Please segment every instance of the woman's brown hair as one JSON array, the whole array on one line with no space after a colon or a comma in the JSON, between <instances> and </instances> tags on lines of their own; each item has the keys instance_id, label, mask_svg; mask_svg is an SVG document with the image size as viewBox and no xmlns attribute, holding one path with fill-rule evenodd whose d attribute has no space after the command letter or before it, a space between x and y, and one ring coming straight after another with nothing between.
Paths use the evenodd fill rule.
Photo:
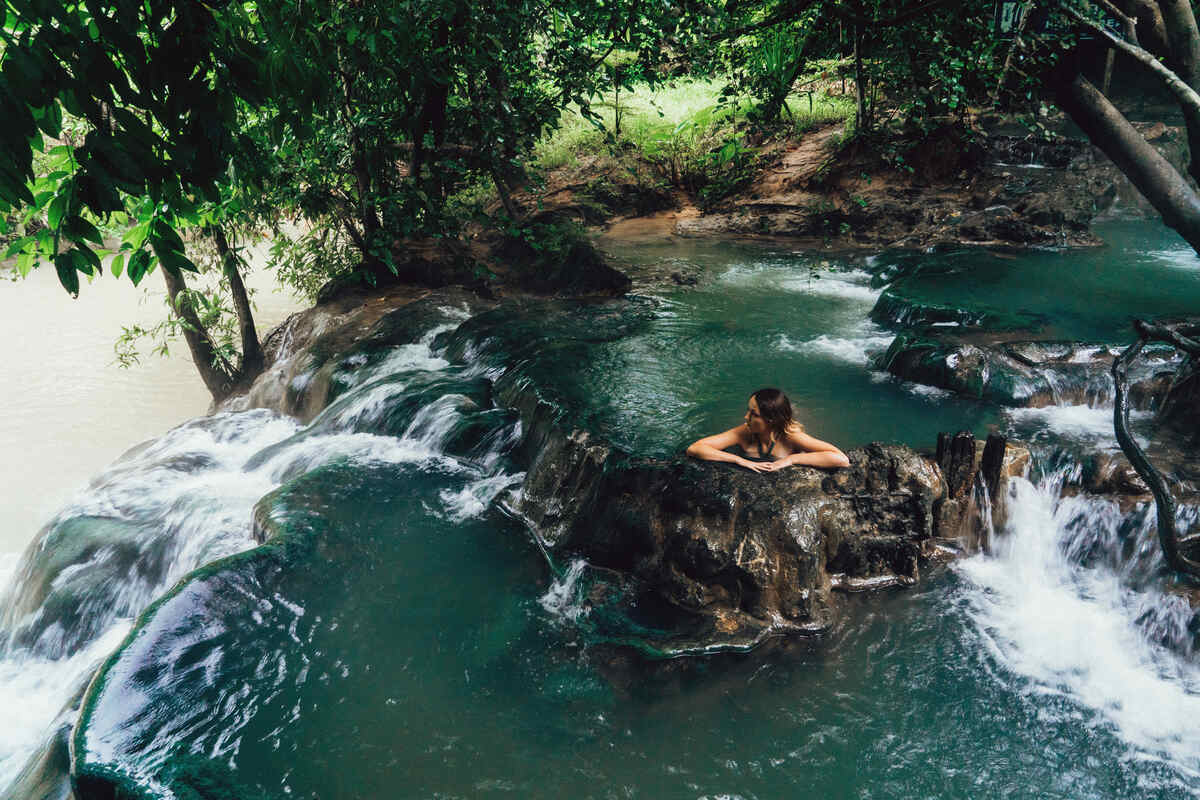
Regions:
<instances>
[{"instance_id":1,"label":"woman's brown hair","mask_svg":"<svg viewBox=\"0 0 1200 800\"><path fill-rule=\"evenodd\" d=\"M796 424L794 420L792 406L786 395L779 388L767 387L758 390L751 395L756 403L761 417L775 439L782 439L789 427Z\"/></svg>"}]
</instances>

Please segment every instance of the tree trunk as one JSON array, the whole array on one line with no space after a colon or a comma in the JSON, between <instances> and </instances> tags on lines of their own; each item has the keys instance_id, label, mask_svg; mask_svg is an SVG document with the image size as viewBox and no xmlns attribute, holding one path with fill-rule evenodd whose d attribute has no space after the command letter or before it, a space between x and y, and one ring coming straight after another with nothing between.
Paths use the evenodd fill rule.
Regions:
<instances>
[{"instance_id":1,"label":"tree trunk","mask_svg":"<svg viewBox=\"0 0 1200 800\"><path fill-rule=\"evenodd\" d=\"M1099 146L1163 217L1165 223L1177 231L1195 249L1200 253L1200 199L1184 178L1124 117L1105 96L1077 72L1073 75L1060 76L1055 82L1056 100L1095 145Z\"/></svg>"},{"instance_id":2,"label":"tree trunk","mask_svg":"<svg viewBox=\"0 0 1200 800\"><path fill-rule=\"evenodd\" d=\"M231 366L217 351L186 295L187 286L182 274L167 269L163 264L159 267L165 281L172 308L183 323L184 337L196 368L214 400L219 401L228 396L235 384L234 371Z\"/></svg>"},{"instance_id":3,"label":"tree trunk","mask_svg":"<svg viewBox=\"0 0 1200 800\"><path fill-rule=\"evenodd\" d=\"M864 37L857 22L853 29L853 36L857 109L857 127L860 132L868 132L871 126L866 103L865 72L863 67L862 50Z\"/></svg>"},{"instance_id":4,"label":"tree trunk","mask_svg":"<svg viewBox=\"0 0 1200 800\"><path fill-rule=\"evenodd\" d=\"M351 164L355 179L358 198L358 208L362 233L361 239L365 244L363 255L364 259L370 261L372 256L365 250L375 245L376 236L380 228L380 224L376 208L371 200L371 180L365 148L357 126L354 122L354 98L351 82L350 66L345 63L343 58L339 58L339 67L342 71L343 106L345 119L351 147Z\"/></svg>"},{"instance_id":5,"label":"tree trunk","mask_svg":"<svg viewBox=\"0 0 1200 800\"><path fill-rule=\"evenodd\" d=\"M1192 89L1200 89L1200 34L1190 2L1186 0L1159 0L1167 40L1169 45L1168 64ZM1200 181L1200 122L1194 115L1184 114L1189 148L1189 172L1194 179Z\"/></svg>"},{"instance_id":6,"label":"tree trunk","mask_svg":"<svg viewBox=\"0 0 1200 800\"><path fill-rule=\"evenodd\" d=\"M229 282L231 296L238 319L242 355L238 379L244 380L260 372L264 364L264 354L255 328L252 309L245 286L239 271L237 257L230 247L223 230L220 226L211 226L209 230L217 249L225 275Z\"/></svg>"},{"instance_id":7,"label":"tree trunk","mask_svg":"<svg viewBox=\"0 0 1200 800\"><path fill-rule=\"evenodd\" d=\"M1154 0L1114 0L1125 13L1136 20L1136 35L1135 39L1139 45L1153 52L1160 53L1166 53L1169 49L1161 11Z\"/></svg>"}]
</instances>

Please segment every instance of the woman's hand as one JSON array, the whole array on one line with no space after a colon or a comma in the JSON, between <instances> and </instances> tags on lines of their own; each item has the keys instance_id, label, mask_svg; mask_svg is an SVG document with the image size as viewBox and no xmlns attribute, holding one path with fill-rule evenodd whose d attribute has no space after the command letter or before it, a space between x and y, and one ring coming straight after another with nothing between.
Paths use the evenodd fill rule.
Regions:
<instances>
[{"instance_id":1,"label":"woman's hand","mask_svg":"<svg viewBox=\"0 0 1200 800\"><path fill-rule=\"evenodd\" d=\"M738 465L758 473L773 472L776 468L776 462L757 462L744 459L739 459Z\"/></svg>"}]
</instances>

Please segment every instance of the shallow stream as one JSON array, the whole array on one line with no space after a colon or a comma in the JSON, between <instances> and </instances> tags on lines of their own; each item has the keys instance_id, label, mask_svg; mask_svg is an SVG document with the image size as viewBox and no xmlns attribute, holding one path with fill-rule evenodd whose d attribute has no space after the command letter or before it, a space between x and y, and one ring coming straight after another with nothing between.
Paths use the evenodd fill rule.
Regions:
<instances>
[{"instance_id":1,"label":"shallow stream","mask_svg":"<svg viewBox=\"0 0 1200 800\"><path fill-rule=\"evenodd\" d=\"M1157 225L1119 222L1101 232L1112 244L1103 250L1006 256L975 252L834 259L749 245L645 244L618 255L662 262L699 278L698 286L648 291L620 304L536 303L481 315L447 303L421 338L360 366L350 387L307 428L263 410L196 419L125 455L61 510L46 529L47 548L96 541L85 562L62 571L46 591L55 603L16 608L39 554L10 569L14 593L0 603L12 639L0 663L0 706L20 721L0 738L0 786L10 781L42 744L57 714L149 603L165 594L97 684L75 747L129 785L169 797L198 760L231 782L279 797L782 797L1175 797L1200 794L1200 681L1186 601L1161 590L1151 515L1102 500L1060 497L1060 481L1076 467L1062 452L1114 447L1109 408L1004 409L895 380L869 367L894 334L867 317L887 282L932 302L1035 315L1043 333L1117 344L1125 341L1129 315L1182 313L1200 308L1200 259ZM575 423L633 452L667 457L698 436L738 424L748 391L767 384L786 388L809 431L847 449L878 439L931 448L939 431L998 429L1035 444L1040 459L1028 481L1015 480L1013 514L994 552L930 570L918 588L852 595L849 613L823 638L779 640L750 653L650 661L611 643L612 624L584 602L590 568L584 563L548 563L525 527L503 508L520 483L518 417L498 404L493 382L508 371L545 390ZM251 511L270 492L267 526L280 537L254 550ZM140 562L116 544L119 530L137 530Z\"/></svg>"}]
</instances>

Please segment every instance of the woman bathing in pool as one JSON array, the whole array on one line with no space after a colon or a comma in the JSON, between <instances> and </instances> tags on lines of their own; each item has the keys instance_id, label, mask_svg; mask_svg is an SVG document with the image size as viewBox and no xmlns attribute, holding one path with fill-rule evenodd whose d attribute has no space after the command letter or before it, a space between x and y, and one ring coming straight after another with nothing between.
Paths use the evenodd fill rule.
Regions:
<instances>
[{"instance_id":1,"label":"woman bathing in pool","mask_svg":"<svg viewBox=\"0 0 1200 800\"><path fill-rule=\"evenodd\" d=\"M763 388L753 393L748 401L744 424L721 433L700 439L689 446L686 451L689 456L705 460L732 462L757 472L771 472L795 465L829 468L847 467L850 463L844 453L835 446L808 435L800 424L793 420L791 403L783 392L775 388ZM725 451L735 446L741 449L745 456Z\"/></svg>"}]
</instances>

